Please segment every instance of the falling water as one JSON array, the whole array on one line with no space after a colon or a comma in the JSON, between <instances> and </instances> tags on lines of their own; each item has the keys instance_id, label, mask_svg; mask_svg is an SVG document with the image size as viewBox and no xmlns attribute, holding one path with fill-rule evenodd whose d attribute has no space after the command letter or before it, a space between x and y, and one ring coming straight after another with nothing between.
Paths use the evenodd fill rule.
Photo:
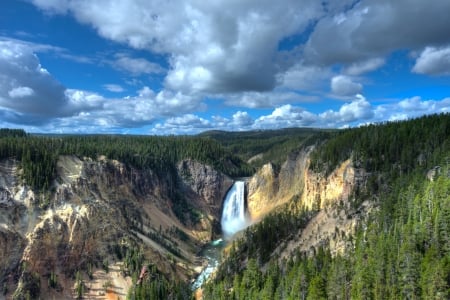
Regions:
<instances>
[{"instance_id":1,"label":"falling water","mask_svg":"<svg viewBox=\"0 0 450 300\"><path fill-rule=\"evenodd\" d=\"M247 227L249 224L245 209L245 181L236 181L227 194L224 203L222 214L221 224L224 238L226 240L232 237L237 232ZM191 286L194 291L202 285L217 268L220 262L220 255L225 243L221 238L212 242L203 249L202 254L208 261L207 265L200 274Z\"/></svg>"},{"instance_id":2,"label":"falling water","mask_svg":"<svg viewBox=\"0 0 450 300\"><path fill-rule=\"evenodd\" d=\"M237 232L247 227L248 223L245 210L245 181L236 181L230 190L227 194L224 204L223 209L221 223L223 234L225 238L229 238Z\"/></svg>"}]
</instances>

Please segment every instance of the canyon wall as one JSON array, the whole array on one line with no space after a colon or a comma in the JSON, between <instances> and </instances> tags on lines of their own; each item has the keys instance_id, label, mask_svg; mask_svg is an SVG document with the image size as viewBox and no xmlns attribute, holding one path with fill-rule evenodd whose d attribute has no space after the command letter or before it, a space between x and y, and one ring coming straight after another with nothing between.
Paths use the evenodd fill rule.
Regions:
<instances>
[{"instance_id":1,"label":"canyon wall","mask_svg":"<svg viewBox=\"0 0 450 300\"><path fill-rule=\"evenodd\" d=\"M349 238L355 231L357 226L363 222L369 211L375 208L371 201L365 201L357 207L352 206L355 190L364 190L368 174L362 169L354 166L351 159L346 160L336 167L330 174L318 173L309 169L309 156L313 148L309 147L288 156L286 161L277 172L272 164L265 164L248 182L249 189L248 200L248 206L249 214L255 222L279 206L291 200L298 201L305 209L318 211L305 228L299 231L293 239L286 244L281 241L277 251L281 258L290 256L292 251L297 249L303 252L310 252L320 246L327 246L333 254L342 253L350 245Z\"/></svg>"},{"instance_id":2,"label":"canyon wall","mask_svg":"<svg viewBox=\"0 0 450 300\"><path fill-rule=\"evenodd\" d=\"M57 176L50 191L35 193L21 180L19 163L11 159L0 161L0 283L6 296L20 298L28 294L33 298L41 297L74 298L74 273L94 267L93 274L101 268L105 261L112 265L122 260L126 250L135 247L142 249L146 258L156 264L161 271L180 280L187 280L195 276L194 268L201 264L196 255L202 244L214 238L220 231L220 211L223 198L232 183L231 179L210 167L191 160L182 161L176 166L175 171L157 174L151 170L139 170L103 156L96 159L61 156L57 163ZM95 282L102 289L102 283L112 280L111 275L102 274L102 278L88 278L84 272L85 282ZM58 275L57 290L48 288L47 282L52 273ZM85 297L95 297L93 289L86 291ZM179 207L178 216L174 212L174 207ZM116 272L117 276L126 277L124 273ZM131 284L131 280L123 280L127 285ZM122 290L127 291L129 286L122 286ZM171 263L166 257L172 257Z\"/></svg>"}]
</instances>

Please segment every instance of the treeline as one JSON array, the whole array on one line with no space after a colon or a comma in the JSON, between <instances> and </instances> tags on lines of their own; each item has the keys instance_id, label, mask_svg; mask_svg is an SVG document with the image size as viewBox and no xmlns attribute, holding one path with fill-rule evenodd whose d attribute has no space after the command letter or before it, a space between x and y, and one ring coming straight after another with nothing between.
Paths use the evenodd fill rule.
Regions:
<instances>
[{"instance_id":1,"label":"treeline","mask_svg":"<svg viewBox=\"0 0 450 300\"><path fill-rule=\"evenodd\" d=\"M21 130L3 129L0 136L0 159L13 158L21 163L23 170L23 178L27 184L38 190L47 190L55 176L57 159L59 155L75 155L79 157L85 157L96 158L102 154L110 159L116 159L130 166L140 169L149 169L162 174L172 174L178 161L185 159L193 159L212 166L216 169L232 177L247 176L251 174L254 169L223 147L216 141L208 138L175 136L166 137L148 136L126 136L104 135L80 136L36 136L28 135Z\"/></svg>"},{"instance_id":2,"label":"treeline","mask_svg":"<svg viewBox=\"0 0 450 300\"><path fill-rule=\"evenodd\" d=\"M22 129L14 129L4 128L0 128L0 138L5 137L24 137L27 135L25 131Z\"/></svg>"},{"instance_id":3,"label":"treeline","mask_svg":"<svg viewBox=\"0 0 450 300\"><path fill-rule=\"evenodd\" d=\"M208 137L217 141L228 150L239 157L244 161L252 160L249 163L255 170L270 161L276 167L280 167L286 160L289 154L305 145L310 145L315 143L319 140L328 136L328 133L334 132L334 130L326 130L306 128L288 128L276 130L266 130L239 132L209 131L201 134L200 136Z\"/></svg>"},{"instance_id":4,"label":"treeline","mask_svg":"<svg viewBox=\"0 0 450 300\"><path fill-rule=\"evenodd\" d=\"M311 168L317 171L331 172L341 162L351 157L355 163L369 172L381 172L394 177L410 172L418 167L424 169L436 165L444 152L450 150L450 114L431 115L411 120L392 122L380 125L372 125L338 131L332 134L327 141L312 154L311 161Z\"/></svg>"}]
</instances>

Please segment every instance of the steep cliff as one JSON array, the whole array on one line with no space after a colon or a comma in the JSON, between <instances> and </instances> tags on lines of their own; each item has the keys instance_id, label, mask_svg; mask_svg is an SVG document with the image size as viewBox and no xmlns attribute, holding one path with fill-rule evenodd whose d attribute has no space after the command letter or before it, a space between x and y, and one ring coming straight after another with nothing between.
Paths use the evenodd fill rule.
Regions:
<instances>
[{"instance_id":1,"label":"steep cliff","mask_svg":"<svg viewBox=\"0 0 450 300\"><path fill-rule=\"evenodd\" d=\"M210 167L191 160L182 161L178 165L175 173L157 174L150 169L140 170L103 156L97 159L60 156L57 163L57 175L51 190L36 194L20 179L21 169L17 162L11 159L1 161L0 167L0 280L5 296L19 299L27 297L75 298L75 272L80 271L85 285L84 296L90 298L105 294L104 284L114 282L126 286L116 286L115 298L124 296L131 283L125 272L119 270L120 261L133 249L141 249L146 260L155 264L160 271L177 280L187 280L195 274L194 267L202 262L195 256L203 242L209 241L220 228L217 228L222 199L232 182L228 177ZM105 273L100 271L109 266L116 266L117 272ZM124 279L118 281L112 275Z\"/></svg>"},{"instance_id":2,"label":"steep cliff","mask_svg":"<svg viewBox=\"0 0 450 300\"><path fill-rule=\"evenodd\" d=\"M197 210L201 212L199 226L194 227L201 230L194 230L193 232L199 240L207 241L215 239L220 233L220 219L223 200L227 192L233 183L233 180L227 176L215 170L211 167L192 160L184 160L177 165L177 170L181 180L181 189L190 204Z\"/></svg>"},{"instance_id":3,"label":"steep cliff","mask_svg":"<svg viewBox=\"0 0 450 300\"><path fill-rule=\"evenodd\" d=\"M307 171L309 153L313 150L312 146L290 154L282 165L278 173L271 163L265 164L248 182L248 210L252 219L256 220L262 217L267 213L271 211L276 207L290 200L294 197L301 197L305 183L305 175Z\"/></svg>"},{"instance_id":4,"label":"steep cliff","mask_svg":"<svg viewBox=\"0 0 450 300\"><path fill-rule=\"evenodd\" d=\"M257 220L289 200L299 201L300 205L309 210L317 210L318 214L291 240L286 244L282 241L276 252L280 254L280 258L289 257L293 249L299 249L303 252L308 252L322 245L328 245L333 254L343 252L348 245L348 238L354 233L356 228L374 207L373 203L368 201L364 202L356 208L352 206L355 195L355 191L364 189L368 175L364 169L355 167L350 159L346 160L327 176L323 173L317 173L309 169L309 156L313 148L309 147L298 152L290 154L278 173L274 169L272 164L265 164L249 181L248 210L253 219Z\"/></svg>"}]
</instances>

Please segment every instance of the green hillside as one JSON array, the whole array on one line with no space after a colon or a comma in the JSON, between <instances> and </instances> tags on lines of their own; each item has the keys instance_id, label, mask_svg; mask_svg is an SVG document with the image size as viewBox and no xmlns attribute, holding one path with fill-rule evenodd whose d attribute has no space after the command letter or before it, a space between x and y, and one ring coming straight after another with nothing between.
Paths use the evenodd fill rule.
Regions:
<instances>
[{"instance_id":1,"label":"green hillside","mask_svg":"<svg viewBox=\"0 0 450 300\"><path fill-rule=\"evenodd\" d=\"M370 173L367 188L355 194L355 210L365 200L372 201L378 209L373 211L364 225L357 229L355 236L347 238L353 245L353 250L342 255L332 256L326 244L311 255L297 251L292 257L281 261L273 252L281 240L290 239L297 231L302 229L315 212L302 209L295 201L268 216L262 222L247 229L244 235L232 245L231 250L219 269L216 277L205 286L203 299L447 299L450 295L450 114L424 117L415 120L370 126L337 132L313 152L311 169L328 173L341 161L351 157L354 163L367 169ZM426 176L429 170L434 173L434 177Z\"/></svg>"}]
</instances>

